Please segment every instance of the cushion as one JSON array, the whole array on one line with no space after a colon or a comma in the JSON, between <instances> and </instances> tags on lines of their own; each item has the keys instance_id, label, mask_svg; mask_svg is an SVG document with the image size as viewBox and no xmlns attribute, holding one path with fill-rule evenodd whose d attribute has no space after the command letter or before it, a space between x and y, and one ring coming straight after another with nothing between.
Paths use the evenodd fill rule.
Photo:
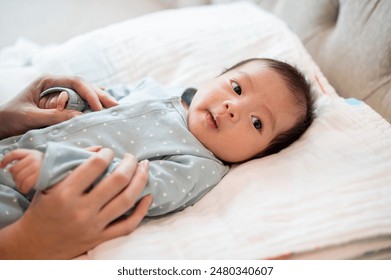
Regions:
<instances>
[{"instance_id":1,"label":"cushion","mask_svg":"<svg viewBox=\"0 0 391 280\"><path fill-rule=\"evenodd\" d=\"M140 17L78 36L61 45L48 47L32 57L32 65L43 72L78 75L91 82L104 86L120 83L134 83L147 75L164 84L177 84L196 87L201 83L220 74L223 70L244 59L255 57L265 57L276 58L294 64L307 73L308 79L314 82L314 90L318 93L323 91L317 83L322 82L324 87L329 89L329 93L335 94L296 36L286 28L286 24L268 13L260 10L257 6L247 3L242 3L225 6L221 5L174 10L170 10ZM213 16L214 11L219 17Z\"/></svg>"},{"instance_id":2,"label":"cushion","mask_svg":"<svg viewBox=\"0 0 391 280\"><path fill-rule=\"evenodd\" d=\"M347 97L353 97L364 101L375 109L386 119L391 123L391 22L389 18L391 11L391 1L366 1L322 0L318 1L306 0L291 1L287 0L261 0L261 6L270 10L287 22L290 27L297 33L307 49L340 96Z\"/></svg>"}]
</instances>

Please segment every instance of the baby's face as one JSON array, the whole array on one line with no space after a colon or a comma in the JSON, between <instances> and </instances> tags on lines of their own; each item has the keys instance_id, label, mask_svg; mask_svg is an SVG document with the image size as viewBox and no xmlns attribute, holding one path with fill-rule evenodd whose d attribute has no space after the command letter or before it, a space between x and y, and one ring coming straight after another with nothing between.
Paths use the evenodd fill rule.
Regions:
<instances>
[{"instance_id":1,"label":"baby's face","mask_svg":"<svg viewBox=\"0 0 391 280\"><path fill-rule=\"evenodd\" d=\"M274 137L290 128L295 124L298 114L298 108L295 104L294 99L283 79L279 74L267 68L267 66L258 62L249 62L218 77L199 88L190 106L188 114L188 121L189 129L200 142L220 159L229 162L240 162L252 158L265 149Z\"/></svg>"}]
</instances>

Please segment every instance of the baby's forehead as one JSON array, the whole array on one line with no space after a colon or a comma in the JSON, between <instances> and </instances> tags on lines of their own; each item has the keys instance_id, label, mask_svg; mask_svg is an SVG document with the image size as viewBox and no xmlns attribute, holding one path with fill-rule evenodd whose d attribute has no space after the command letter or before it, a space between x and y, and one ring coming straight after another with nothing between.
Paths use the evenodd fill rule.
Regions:
<instances>
[{"instance_id":1,"label":"baby's forehead","mask_svg":"<svg viewBox=\"0 0 391 280\"><path fill-rule=\"evenodd\" d=\"M281 74L270 67L265 63L257 61L249 62L243 65L237 67L228 72L231 75L241 77L245 80L243 81L251 82L255 86L262 87L268 84L274 84L278 83L282 85L286 84L284 79Z\"/></svg>"},{"instance_id":2,"label":"baby's forehead","mask_svg":"<svg viewBox=\"0 0 391 280\"><path fill-rule=\"evenodd\" d=\"M232 70L238 75L243 77L243 79L247 84L251 84L251 88L255 94L249 96L255 99L259 99L260 95L265 96L267 95L269 101L274 100L279 103L288 106L296 111L301 110L301 106L297 102L297 96L292 92L291 88L282 74L268 65L267 62L261 61L251 61Z\"/></svg>"},{"instance_id":3,"label":"baby's forehead","mask_svg":"<svg viewBox=\"0 0 391 280\"><path fill-rule=\"evenodd\" d=\"M255 60L257 61L250 61L242 65L238 66L231 70L239 72L242 71L244 71L250 74L254 75L259 74L260 71L263 70L271 70L271 69L267 64L266 62L259 60Z\"/></svg>"},{"instance_id":4,"label":"baby's forehead","mask_svg":"<svg viewBox=\"0 0 391 280\"><path fill-rule=\"evenodd\" d=\"M255 90L260 87L263 88L268 87L272 88L277 85L281 88L287 89L287 85L282 75L277 71L276 71L263 62L257 61L252 61L233 69L231 74L243 77L244 81L248 82L252 84Z\"/></svg>"}]
</instances>

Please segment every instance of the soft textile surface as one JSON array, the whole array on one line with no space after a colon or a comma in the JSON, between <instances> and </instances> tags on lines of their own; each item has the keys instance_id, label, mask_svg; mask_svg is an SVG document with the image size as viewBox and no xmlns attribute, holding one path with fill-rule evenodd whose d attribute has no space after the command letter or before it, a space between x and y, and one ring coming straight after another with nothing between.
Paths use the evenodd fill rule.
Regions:
<instances>
[{"instance_id":1,"label":"soft textile surface","mask_svg":"<svg viewBox=\"0 0 391 280\"><path fill-rule=\"evenodd\" d=\"M163 218L148 220L132 234L103 243L88 253L90 259L180 259L269 258L292 252L305 252L311 250L379 236L391 236L391 128L389 124L365 104L354 100L344 100L339 98L307 53L296 36L279 20L251 4L239 3L225 6L203 7L163 12L111 26L76 38L63 45L45 48L28 59L38 72L51 72L81 75L88 80L101 85L120 83L132 83L145 76L150 76L163 83L196 86L242 59L250 57L272 57L287 61L299 66L313 83L317 100L317 118L309 130L301 139L279 154L251 161L233 168L223 180L199 202L183 211Z\"/></svg>"},{"instance_id":2,"label":"soft textile surface","mask_svg":"<svg viewBox=\"0 0 391 280\"><path fill-rule=\"evenodd\" d=\"M391 162L391 148L391 130L390 125L363 103L352 105L340 100L333 101L322 97L322 105L318 112L319 117L304 137L288 149L276 155L242 164L231 171L219 185L194 206L182 212L163 219L150 221L131 235L108 242L89 252L89 257L93 258L178 259L269 258L293 252L296 253L380 235L391 235Z\"/></svg>"},{"instance_id":3,"label":"soft textile surface","mask_svg":"<svg viewBox=\"0 0 391 280\"><path fill-rule=\"evenodd\" d=\"M370 1L322 0L315 1L311 0L259 0L260 4L273 12L288 23L291 28L296 32L325 75L341 96L346 97L353 97L363 100L378 112L391 123L391 23L390 19L391 11L391 1L384 0Z\"/></svg>"},{"instance_id":4,"label":"soft textile surface","mask_svg":"<svg viewBox=\"0 0 391 280\"><path fill-rule=\"evenodd\" d=\"M152 77L164 84L181 84L195 86L218 75L226 68L244 59L257 56L277 58L297 65L303 70L309 70L308 75L312 80L316 74L320 80L324 79L297 37L290 32L283 22L253 5L244 3L229 5L202 7L168 11L142 17L118 24L77 37L62 45L47 48L32 57L32 64L42 72L78 75L92 82L104 85L122 83L133 83L147 76ZM334 93L330 88L329 93ZM325 88L329 85L324 83Z\"/></svg>"}]
</instances>

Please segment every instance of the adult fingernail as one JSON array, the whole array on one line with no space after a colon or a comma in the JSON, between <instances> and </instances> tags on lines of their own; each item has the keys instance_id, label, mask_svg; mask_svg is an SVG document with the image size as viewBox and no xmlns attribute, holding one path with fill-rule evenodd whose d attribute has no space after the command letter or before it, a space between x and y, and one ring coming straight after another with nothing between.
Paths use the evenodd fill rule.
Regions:
<instances>
[{"instance_id":1,"label":"adult fingernail","mask_svg":"<svg viewBox=\"0 0 391 280\"><path fill-rule=\"evenodd\" d=\"M148 168L149 166L149 161L146 159L144 160L139 163L141 167L142 166L144 168Z\"/></svg>"}]
</instances>

